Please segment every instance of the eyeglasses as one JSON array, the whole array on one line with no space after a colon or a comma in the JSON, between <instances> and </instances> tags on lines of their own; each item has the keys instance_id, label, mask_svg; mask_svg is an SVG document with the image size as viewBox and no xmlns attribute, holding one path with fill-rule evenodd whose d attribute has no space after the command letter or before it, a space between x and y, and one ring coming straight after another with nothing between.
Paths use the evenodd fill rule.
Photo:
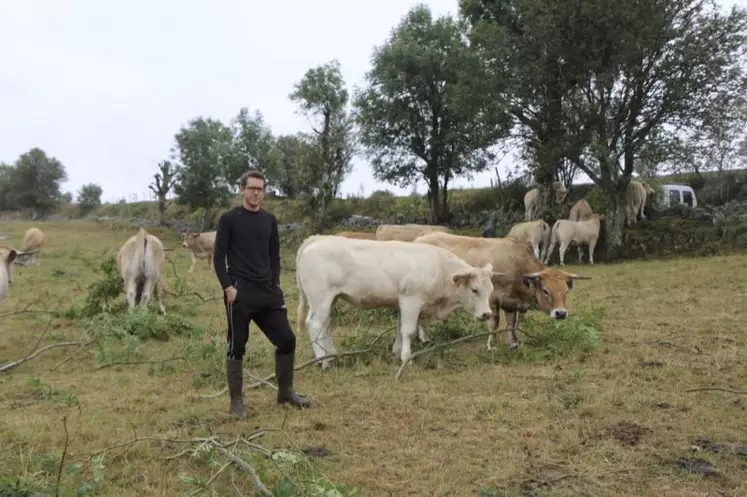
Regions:
<instances>
[{"instance_id":1,"label":"eyeglasses","mask_svg":"<svg viewBox=\"0 0 747 497\"><path fill-rule=\"evenodd\" d=\"M265 190L264 189L263 187L246 187L246 190L249 190L250 192L257 193L261 193Z\"/></svg>"}]
</instances>

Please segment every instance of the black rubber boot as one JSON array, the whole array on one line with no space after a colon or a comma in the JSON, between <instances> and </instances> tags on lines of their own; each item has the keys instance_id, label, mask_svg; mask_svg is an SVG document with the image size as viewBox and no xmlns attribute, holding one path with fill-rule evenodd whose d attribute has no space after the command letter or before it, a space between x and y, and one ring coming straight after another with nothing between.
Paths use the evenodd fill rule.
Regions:
<instances>
[{"instance_id":1,"label":"black rubber boot","mask_svg":"<svg viewBox=\"0 0 747 497\"><path fill-rule=\"evenodd\" d=\"M276 377L278 384L278 389L277 400L278 404L288 403L299 408L308 408L311 404L305 397L295 392L293 388L294 365L295 353L285 354L281 354L276 351L275 356L275 365Z\"/></svg>"},{"instance_id":2,"label":"black rubber boot","mask_svg":"<svg viewBox=\"0 0 747 497\"><path fill-rule=\"evenodd\" d=\"M239 359L238 360L226 358L226 374L230 398L230 411L241 419L245 419L246 413L243 403L243 360Z\"/></svg>"}]
</instances>

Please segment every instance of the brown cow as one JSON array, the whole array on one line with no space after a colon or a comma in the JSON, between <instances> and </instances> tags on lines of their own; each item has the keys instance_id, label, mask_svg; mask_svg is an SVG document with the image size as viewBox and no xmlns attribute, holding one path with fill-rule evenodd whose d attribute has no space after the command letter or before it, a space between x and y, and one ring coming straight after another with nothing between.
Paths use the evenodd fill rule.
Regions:
<instances>
[{"instance_id":1,"label":"brown cow","mask_svg":"<svg viewBox=\"0 0 747 497\"><path fill-rule=\"evenodd\" d=\"M499 325L499 308L505 312L508 324L508 344L511 349L518 347L515 331L518 320L518 312L525 313L536 299L539 309L547 313L553 319L564 319L568 314L565 301L567 292L572 289L574 280L590 278L546 266L535 256L527 245L511 239L472 237L441 233L432 233L417 238L414 243L427 243L447 249L472 266L481 266L490 263L495 272L506 274L493 279L494 291L491 297L492 318L488 322L488 331L494 331ZM494 334L488 336L487 348L492 350L492 341Z\"/></svg>"},{"instance_id":2,"label":"brown cow","mask_svg":"<svg viewBox=\"0 0 747 497\"><path fill-rule=\"evenodd\" d=\"M357 239L369 239L376 240L376 233L365 232L343 231L344 232L337 233L336 237L337 236L348 238Z\"/></svg>"},{"instance_id":3,"label":"brown cow","mask_svg":"<svg viewBox=\"0 0 747 497\"><path fill-rule=\"evenodd\" d=\"M162 242L155 236L149 233L142 226L136 234L128 239L119 250L117 257L117 265L124 282L129 307L131 311L137 304L144 310L149 300L151 292L154 288L161 313L166 314L162 299L163 284L162 276L165 258Z\"/></svg>"},{"instance_id":4,"label":"brown cow","mask_svg":"<svg viewBox=\"0 0 747 497\"><path fill-rule=\"evenodd\" d=\"M381 224L376 231L376 240L388 240L405 241L410 242L422 235L434 232L441 232L450 233L449 229L445 227L436 225L407 224L402 225Z\"/></svg>"},{"instance_id":5,"label":"brown cow","mask_svg":"<svg viewBox=\"0 0 747 497\"><path fill-rule=\"evenodd\" d=\"M208 268L211 266L216 235L216 231L198 233L194 233L187 230L181 235L182 247L190 249L191 261L189 272L192 273L197 259L207 259Z\"/></svg>"},{"instance_id":6,"label":"brown cow","mask_svg":"<svg viewBox=\"0 0 747 497\"><path fill-rule=\"evenodd\" d=\"M581 199L574 204L569 213L568 220L573 221L584 221L590 219L593 213L593 211L589 203L586 199Z\"/></svg>"},{"instance_id":7,"label":"brown cow","mask_svg":"<svg viewBox=\"0 0 747 497\"><path fill-rule=\"evenodd\" d=\"M30 258L16 256L17 263L24 265L29 265L40 266L40 252L44 239L44 235L42 231L35 227L33 227L28 229L25 233L21 248L21 252L30 254Z\"/></svg>"}]
</instances>

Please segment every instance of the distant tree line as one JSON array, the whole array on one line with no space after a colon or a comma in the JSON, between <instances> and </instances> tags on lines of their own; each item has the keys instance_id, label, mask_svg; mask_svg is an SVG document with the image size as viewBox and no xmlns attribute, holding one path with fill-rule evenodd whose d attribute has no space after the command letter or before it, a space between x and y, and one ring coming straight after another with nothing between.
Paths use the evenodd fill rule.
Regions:
<instances>
[{"instance_id":1,"label":"distant tree line","mask_svg":"<svg viewBox=\"0 0 747 497\"><path fill-rule=\"evenodd\" d=\"M151 186L163 214L168 193L173 190L179 203L204 211L204 223L237 192L238 177L249 168L265 172L270 194L304 199L314 231L323 229L330 204L351 169L351 159L357 154L368 159L377 180L407 188L422 180L427 185L430 223L449 222L448 195L455 180L495 167L498 155L508 147L518 145L522 158L521 171L539 188L539 216L559 216L552 199L552 183L559 180L569 186L581 171L598 186L605 200L607 248L615 250L622 242L624 192L631 178L666 172L725 170L747 156L747 79L744 68L747 45L747 11L738 7L723 12L713 0L607 1L597 0L460 0L458 16L435 17L424 4L412 8L373 54L363 87L348 92L337 60L306 71L288 95L307 118L309 128L295 134L275 136L259 110L241 109L228 123L198 115L177 131L172 156L160 163ZM11 195L4 189L2 201L41 212L61 197L52 185L47 190L24 188ZM4 166L1 184L7 186L11 176L22 183L29 165L43 160L27 154L14 166ZM53 159L42 159L50 163L50 186L64 176L64 169Z\"/></svg>"}]
</instances>

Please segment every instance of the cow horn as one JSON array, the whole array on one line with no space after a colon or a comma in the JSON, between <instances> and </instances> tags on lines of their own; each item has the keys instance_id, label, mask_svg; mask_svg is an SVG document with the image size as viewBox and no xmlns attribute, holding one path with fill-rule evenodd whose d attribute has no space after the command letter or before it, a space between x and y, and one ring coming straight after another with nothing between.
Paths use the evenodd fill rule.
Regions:
<instances>
[{"instance_id":1,"label":"cow horn","mask_svg":"<svg viewBox=\"0 0 747 497\"><path fill-rule=\"evenodd\" d=\"M569 273L569 277L573 279L582 279L586 280L587 279L591 279L591 276L588 276L578 275L574 273Z\"/></svg>"}]
</instances>

